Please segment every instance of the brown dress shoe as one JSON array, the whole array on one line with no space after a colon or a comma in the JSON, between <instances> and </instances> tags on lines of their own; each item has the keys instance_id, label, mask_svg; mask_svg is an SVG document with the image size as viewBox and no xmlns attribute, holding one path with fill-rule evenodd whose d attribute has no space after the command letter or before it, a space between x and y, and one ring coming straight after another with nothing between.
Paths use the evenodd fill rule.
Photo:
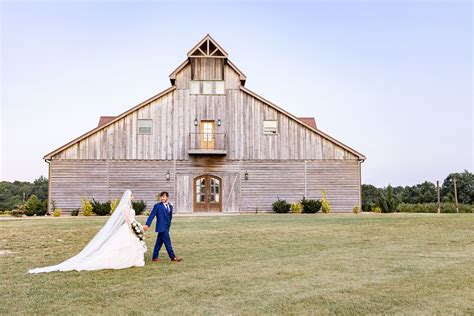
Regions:
<instances>
[{"instance_id":1,"label":"brown dress shoe","mask_svg":"<svg viewBox=\"0 0 474 316\"><path fill-rule=\"evenodd\" d=\"M170 260L174 262L179 262L183 260L183 258L179 257L174 257L174 258Z\"/></svg>"},{"instance_id":2,"label":"brown dress shoe","mask_svg":"<svg viewBox=\"0 0 474 316\"><path fill-rule=\"evenodd\" d=\"M157 262L158 263L162 261L158 258L154 259L152 259L153 262Z\"/></svg>"}]
</instances>

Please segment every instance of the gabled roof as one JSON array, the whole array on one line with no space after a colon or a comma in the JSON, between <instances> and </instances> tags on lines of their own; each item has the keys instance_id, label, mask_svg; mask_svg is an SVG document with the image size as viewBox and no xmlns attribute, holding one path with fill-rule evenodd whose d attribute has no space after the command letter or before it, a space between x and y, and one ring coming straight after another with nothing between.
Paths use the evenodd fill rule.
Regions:
<instances>
[{"instance_id":1,"label":"gabled roof","mask_svg":"<svg viewBox=\"0 0 474 316\"><path fill-rule=\"evenodd\" d=\"M263 103L273 108L277 111L289 117L298 122L319 135L324 138L334 143L348 151L356 156L361 160L365 160L367 158L362 154L360 153L330 136L324 133L318 129L314 128L303 122L298 119L297 117L286 111L252 91L245 87L241 86L240 89L244 92L254 97Z\"/></svg>"},{"instance_id":2,"label":"gabled roof","mask_svg":"<svg viewBox=\"0 0 474 316\"><path fill-rule=\"evenodd\" d=\"M208 34L200 41L188 52L187 56L191 57L204 58L202 57L211 58L227 58L228 56L227 52Z\"/></svg>"},{"instance_id":3,"label":"gabled roof","mask_svg":"<svg viewBox=\"0 0 474 316\"><path fill-rule=\"evenodd\" d=\"M115 118L104 124L98 126L73 140L57 149L49 153L42 158L46 160L53 158L51 157L73 145L104 128L112 124L131 113L165 95L170 92L176 89L175 85L163 90L163 91L148 99L144 101L132 108L115 117Z\"/></svg>"},{"instance_id":4,"label":"gabled roof","mask_svg":"<svg viewBox=\"0 0 474 316\"><path fill-rule=\"evenodd\" d=\"M234 64L228 59L228 55L226 51L208 34L204 38L195 45L187 54L188 58L179 65L169 76L171 84L174 85L177 73L186 67L190 62L190 58L199 58L203 57L210 58L224 58L227 65L231 67L235 72L239 74L239 78L242 85L245 85L246 75ZM217 53L220 56L216 56Z\"/></svg>"},{"instance_id":5,"label":"gabled roof","mask_svg":"<svg viewBox=\"0 0 474 316\"><path fill-rule=\"evenodd\" d=\"M317 129L315 118L311 117L298 117L298 120L304 123L309 126L314 127L312 128Z\"/></svg>"},{"instance_id":6,"label":"gabled roof","mask_svg":"<svg viewBox=\"0 0 474 316\"><path fill-rule=\"evenodd\" d=\"M109 122L115 118L117 116L101 116L99 120L98 126L96 127L99 127Z\"/></svg>"}]
</instances>

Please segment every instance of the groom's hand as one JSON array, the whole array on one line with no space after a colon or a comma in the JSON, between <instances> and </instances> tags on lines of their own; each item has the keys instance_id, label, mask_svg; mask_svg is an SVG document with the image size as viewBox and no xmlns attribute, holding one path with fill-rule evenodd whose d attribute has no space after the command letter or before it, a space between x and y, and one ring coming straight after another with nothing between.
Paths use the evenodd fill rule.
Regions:
<instances>
[{"instance_id":1,"label":"groom's hand","mask_svg":"<svg viewBox=\"0 0 474 316\"><path fill-rule=\"evenodd\" d=\"M149 227L146 225L143 226L144 231L147 231Z\"/></svg>"}]
</instances>

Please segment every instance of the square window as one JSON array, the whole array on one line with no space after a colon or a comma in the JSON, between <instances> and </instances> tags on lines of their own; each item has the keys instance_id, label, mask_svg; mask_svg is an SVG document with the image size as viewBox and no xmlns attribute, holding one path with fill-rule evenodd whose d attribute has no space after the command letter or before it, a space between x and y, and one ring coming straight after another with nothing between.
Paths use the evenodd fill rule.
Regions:
<instances>
[{"instance_id":1,"label":"square window","mask_svg":"<svg viewBox=\"0 0 474 316\"><path fill-rule=\"evenodd\" d=\"M203 85L202 92L204 94L212 94L213 92L212 90L213 86L213 82L211 81L203 81Z\"/></svg>"},{"instance_id":2,"label":"square window","mask_svg":"<svg viewBox=\"0 0 474 316\"><path fill-rule=\"evenodd\" d=\"M224 81L215 81L215 93L218 94L225 94L225 88Z\"/></svg>"},{"instance_id":3,"label":"square window","mask_svg":"<svg viewBox=\"0 0 474 316\"><path fill-rule=\"evenodd\" d=\"M263 130L264 134L276 134L277 132L277 121L275 120L265 120L264 123Z\"/></svg>"},{"instance_id":4,"label":"square window","mask_svg":"<svg viewBox=\"0 0 474 316\"><path fill-rule=\"evenodd\" d=\"M190 93L193 94L200 94L200 81L191 81L191 89Z\"/></svg>"},{"instance_id":5,"label":"square window","mask_svg":"<svg viewBox=\"0 0 474 316\"><path fill-rule=\"evenodd\" d=\"M152 120L150 119L138 119L138 134L151 134L152 132Z\"/></svg>"}]
</instances>

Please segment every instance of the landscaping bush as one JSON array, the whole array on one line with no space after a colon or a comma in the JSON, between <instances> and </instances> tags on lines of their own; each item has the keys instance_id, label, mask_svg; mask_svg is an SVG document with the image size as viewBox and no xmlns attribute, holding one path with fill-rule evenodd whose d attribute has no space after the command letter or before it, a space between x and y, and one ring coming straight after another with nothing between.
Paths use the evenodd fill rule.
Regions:
<instances>
[{"instance_id":1,"label":"landscaping bush","mask_svg":"<svg viewBox=\"0 0 474 316\"><path fill-rule=\"evenodd\" d=\"M272 206L272 210L276 213L286 213L290 212L291 206L286 200L281 200L279 199L273 203Z\"/></svg>"},{"instance_id":2,"label":"landscaping bush","mask_svg":"<svg viewBox=\"0 0 474 316\"><path fill-rule=\"evenodd\" d=\"M110 201L104 202L97 201L94 199L93 198L91 205L92 203L92 212L99 216L103 216L111 214L110 213L110 209L111 203Z\"/></svg>"},{"instance_id":3,"label":"landscaping bush","mask_svg":"<svg viewBox=\"0 0 474 316\"><path fill-rule=\"evenodd\" d=\"M40 202L37 197L37 196L33 194L29 197L24 206L25 210L25 215L27 216L31 216L35 215L37 211L40 207Z\"/></svg>"},{"instance_id":4,"label":"landscaping bush","mask_svg":"<svg viewBox=\"0 0 474 316\"><path fill-rule=\"evenodd\" d=\"M19 209L15 210L13 210L11 211L11 215L14 217L22 217L24 213L24 211Z\"/></svg>"},{"instance_id":5,"label":"landscaping bush","mask_svg":"<svg viewBox=\"0 0 474 316\"><path fill-rule=\"evenodd\" d=\"M359 206L354 206L353 209L353 213L355 214L359 214L360 213L360 209Z\"/></svg>"},{"instance_id":6,"label":"landscaping bush","mask_svg":"<svg viewBox=\"0 0 474 316\"><path fill-rule=\"evenodd\" d=\"M53 212L53 216L56 217L60 217L61 215L62 209L58 208L56 208Z\"/></svg>"},{"instance_id":7,"label":"landscaping bush","mask_svg":"<svg viewBox=\"0 0 474 316\"><path fill-rule=\"evenodd\" d=\"M291 206L291 212L297 214L303 213L302 212L303 207L301 203L297 202L298 203L293 203Z\"/></svg>"},{"instance_id":8,"label":"landscaping bush","mask_svg":"<svg viewBox=\"0 0 474 316\"><path fill-rule=\"evenodd\" d=\"M381 208L377 206L372 206L371 211L375 213L381 213Z\"/></svg>"},{"instance_id":9,"label":"landscaping bush","mask_svg":"<svg viewBox=\"0 0 474 316\"><path fill-rule=\"evenodd\" d=\"M132 207L135 211L136 216L137 215L140 215L145 212L145 210L147 205L145 201L143 200L138 200L136 201L132 201Z\"/></svg>"},{"instance_id":10,"label":"landscaping bush","mask_svg":"<svg viewBox=\"0 0 474 316\"><path fill-rule=\"evenodd\" d=\"M118 205L120 201L119 199L114 199L116 200L112 200L111 203L110 209L111 207L110 214L112 214L114 212Z\"/></svg>"},{"instance_id":11,"label":"landscaping bush","mask_svg":"<svg viewBox=\"0 0 474 316\"><path fill-rule=\"evenodd\" d=\"M303 208L303 213L315 213L321 210L321 201L317 200L310 199L306 199L304 196L300 203L302 204Z\"/></svg>"},{"instance_id":12,"label":"landscaping bush","mask_svg":"<svg viewBox=\"0 0 474 316\"><path fill-rule=\"evenodd\" d=\"M331 212L331 208L330 204L327 199L326 197L326 193L323 189L322 193L322 197L321 206L322 212L326 213L326 214Z\"/></svg>"},{"instance_id":13,"label":"landscaping bush","mask_svg":"<svg viewBox=\"0 0 474 316\"><path fill-rule=\"evenodd\" d=\"M37 209L36 213L36 216L45 216L47 212L47 200L45 200L39 205L41 206Z\"/></svg>"},{"instance_id":14,"label":"landscaping bush","mask_svg":"<svg viewBox=\"0 0 474 316\"><path fill-rule=\"evenodd\" d=\"M78 216L78 215L80 211L80 209L78 208L76 208L71 211L71 216Z\"/></svg>"},{"instance_id":15,"label":"landscaping bush","mask_svg":"<svg viewBox=\"0 0 474 316\"><path fill-rule=\"evenodd\" d=\"M83 215L86 216L90 216L92 215L92 211L93 207L91 203L87 198L83 198L81 201L81 210Z\"/></svg>"},{"instance_id":16,"label":"landscaping bush","mask_svg":"<svg viewBox=\"0 0 474 316\"><path fill-rule=\"evenodd\" d=\"M437 208L437 203L411 204L403 203L398 206L397 211L407 213L437 213L438 209ZM440 206L441 213L456 213L456 208L455 203L441 203ZM474 213L474 205L464 204L458 204L459 213Z\"/></svg>"}]
</instances>

